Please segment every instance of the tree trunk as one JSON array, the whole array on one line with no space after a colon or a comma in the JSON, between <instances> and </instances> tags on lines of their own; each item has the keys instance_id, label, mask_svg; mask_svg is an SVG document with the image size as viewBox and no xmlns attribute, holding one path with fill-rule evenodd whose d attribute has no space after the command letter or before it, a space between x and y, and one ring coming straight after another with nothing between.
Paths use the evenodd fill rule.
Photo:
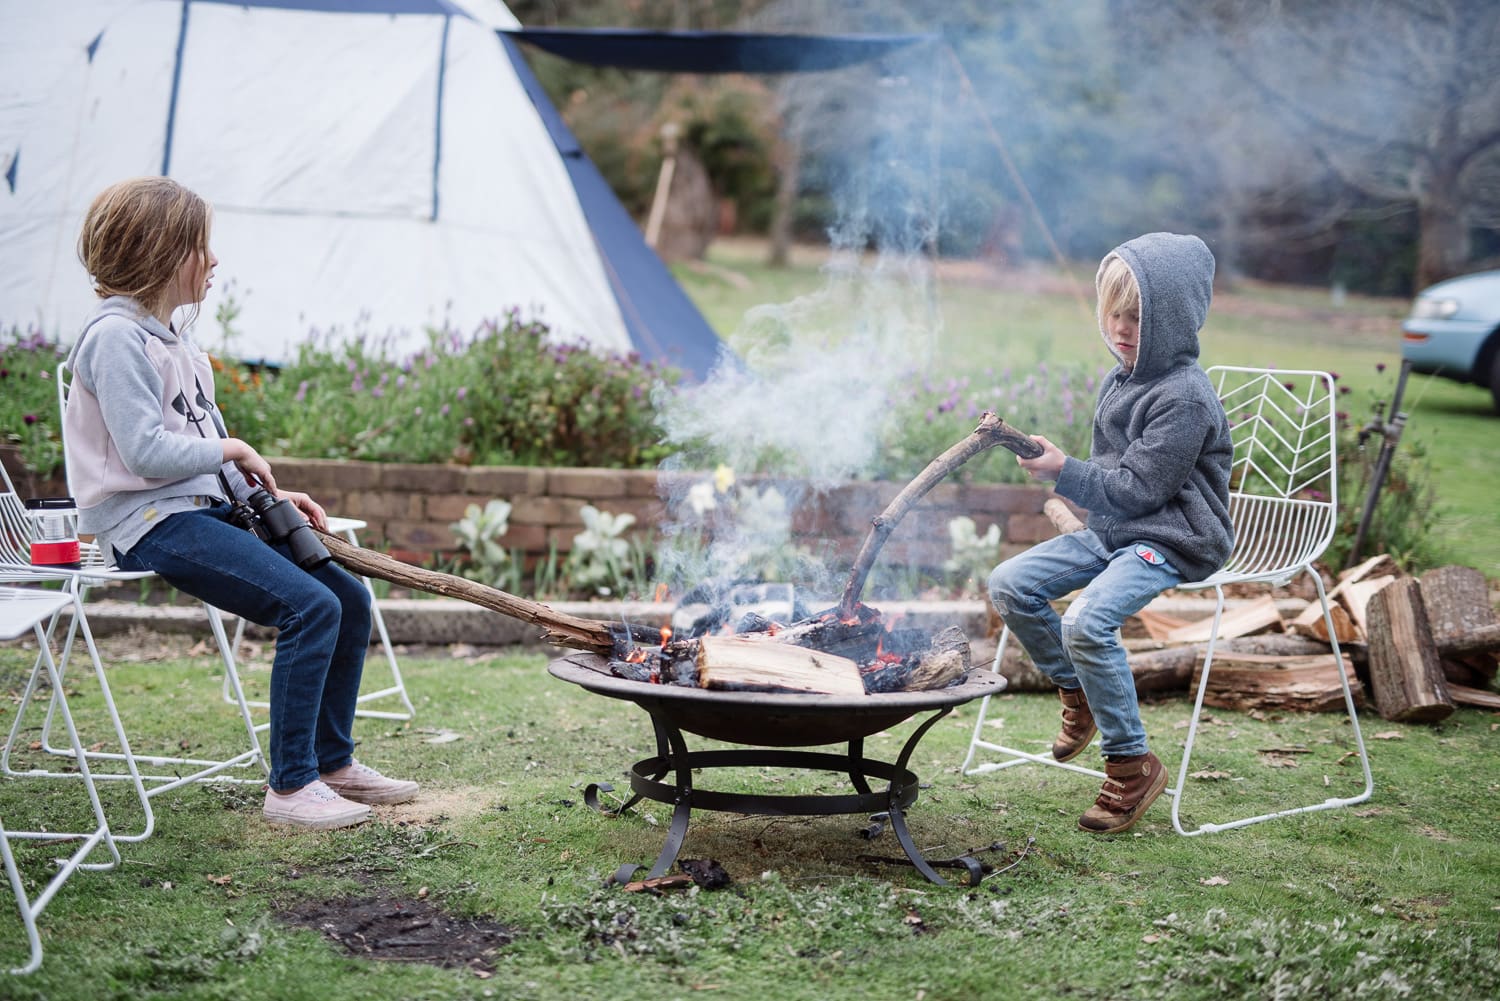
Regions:
<instances>
[{"instance_id":1,"label":"tree trunk","mask_svg":"<svg viewBox=\"0 0 1500 1001\"><path fill-rule=\"evenodd\" d=\"M784 134L778 147L777 165L778 171L777 186L773 203L773 213L770 225L770 251L768 263L774 267L784 267L788 264L793 230L796 202L800 184L802 146L794 123L785 124Z\"/></svg>"}]
</instances>

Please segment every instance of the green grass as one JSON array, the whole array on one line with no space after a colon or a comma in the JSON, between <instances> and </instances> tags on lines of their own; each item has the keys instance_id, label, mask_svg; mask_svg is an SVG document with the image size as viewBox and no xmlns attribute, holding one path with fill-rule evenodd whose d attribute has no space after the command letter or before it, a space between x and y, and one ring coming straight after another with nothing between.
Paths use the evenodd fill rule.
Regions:
<instances>
[{"instance_id":1,"label":"green grass","mask_svg":"<svg viewBox=\"0 0 1500 1001\"><path fill-rule=\"evenodd\" d=\"M1098 791L1093 779L1026 767L969 779L958 773L978 707L969 704L938 723L918 748L911 767L929 784L910 813L916 840L933 858L1004 840L1008 868L974 889L932 887L911 870L859 863L859 854L900 855L892 834L862 840L863 817L775 818L695 813L682 858L717 858L736 881L729 890L648 895L602 889L601 880L623 862L649 863L661 846L670 810L655 802L611 820L582 805L584 783L620 779L626 765L655 751L646 713L550 678L540 654L472 658L431 651L402 657L419 716L409 724L363 719L355 725L361 759L424 784L415 808L378 808L381 821L339 833L289 833L263 824L256 789L194 787L157 796L158 834L126 849L121 870L75 875L40 919L47 956L37 975L0 979L1 998L343 998L929 998L1495 997L1500 990L1500 826L1494 716L1464 709L1437 726L1408 726L1365 720L1378 787L1370 804L1195 839L1176 837L1163 799L1129 835L1105 839L1077 832L1074 820ZM1357 789L1348 727L1328 717L1215 715L1194 763L1230 779L1193 781L1188 812L1203 820ZM517 938L493 957L494 975L351 958L312 931L290 929L272 915L299 903L383 892L512 926ZM235 729L208 659L184 656L185 641L164 640L166 659L131 660L157 643L139 638L109 648L110 679L138 746L226 746ZM76 782L0 780L0 816L16 829L81 824ZM1055 700L1029 693L998 698L990 711L1008 742L1043 745L1055 725ZM697 776L701 787L787 792L846 791L833 775L758 771ZM1157 752L1174 768L1189 704L1176 698L1143 709ZM0 649L1 722L8 727L31 655L16 644ZM89 741L101 737L98 687L84 672L70 681L71 702ZM0 967L25 958L18 919L0 906ZM870 756L892 761L916 720L867 741ZM33 894L55 848L19 847ZM1305 745L1295 768L1271 768L1259 749ZM136 814L118 783L105 788L119 827ZM252 690L263 690L268 673L251 658L245 673Z\"/></svg>"},{"instance_id":2,"label":"green grass","mask_svg":"<svg viewBox=\"0 0 1500 1001\"><path fill-rule=\"evenodd\" d=\"M1348 390L1346 409L1356 426L1370 419L1373 401L1390 399L1400 361L1399 323L1410 304L1405 300L1349 296L1337 307L1323 290L1247 282L1218 294L1203 335L1202 363L1320 369L1336 372ZM1040 362L1080 361L1103 365L1109 360L1092 317L1092 271L1073 273L1071 285L1048 271L993 275L971 265L955 264L940 268L931 324L936 331L932 365L935 377L1011 369L1022 372ZM1424 376L1410 378L1403 407L1409 414L1402 445L1423 450L1431 461L1438 503L1432 530L1439 560L1477 567L1492 579L1500 579L1500 519L1494 516L1494 496L1500 485L1500 421L1487 390ZM820 254L807 250L794 257L792 268L778 270L764 266L764 246L753 241L718 241L710 251L711 270L678 266L676 273L695 302L731 345L742 352L757 334L741 321L751 307L792 301L824 288ZM1362 505L1363 497L1343 501Z\"/></svg>"}]
</instances>

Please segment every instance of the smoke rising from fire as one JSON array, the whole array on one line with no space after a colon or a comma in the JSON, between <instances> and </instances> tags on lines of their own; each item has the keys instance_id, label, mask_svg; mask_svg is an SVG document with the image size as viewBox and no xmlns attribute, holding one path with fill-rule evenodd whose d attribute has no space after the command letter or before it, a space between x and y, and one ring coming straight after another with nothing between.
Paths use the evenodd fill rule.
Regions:
<instances>
[{"instance_id":1,"label":"smoke rising from fire","mask_svg":"<svg viewBox=\"0 0 1500 1001\"><path fill-rule=\"evenodd\" d=\"M705 490L690 477L678 478L668 502L677 517L668 525L660 565L681 581L753 577L758 561L790 554L791 524L799 505L868 470L890 418L897 383L928 364L940 327L930 255L941 211L937 179L932 171L931 80L870 69L843 74L842 132L848 144L842 155L824 158L837 211L820 289L789 301L750 309L731 339L738 356L726 356L704 381L659 399L665 441L676 449L667 471L727 468L737 477L733 490L715 491L711 516L704 511ZM809 552L797 572L814 575L824 562ZM712 541L698 544L706 527Z\"/></svg>"}]
</instances>

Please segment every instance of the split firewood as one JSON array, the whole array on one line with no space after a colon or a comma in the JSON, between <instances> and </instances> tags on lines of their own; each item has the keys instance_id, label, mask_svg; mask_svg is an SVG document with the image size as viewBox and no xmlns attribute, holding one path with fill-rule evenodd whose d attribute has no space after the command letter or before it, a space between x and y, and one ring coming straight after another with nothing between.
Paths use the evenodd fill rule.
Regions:
<instances>
[{"instance_id":1,"label":"split firewood","mask_svg":"<svg viewBox=\"0 0 1500 1001\"><path fill-rule=\"evenodd\" d=\"M1207 654L1207 642L1189 645L1178 645L1156 650L1129 654L1128 661L1138 694L1187 691ZM1272 633L1258 636L1233 638L1219 642L1215 648L1216 662L1220 656L1229 654L1262 655L1274 657L1307 657L1329 654L1327 645L1309 639ZM1214 679L1217 665L1209 678Z\"/></svg>"},{"instance_id":2,"label":"split firewood","mask_svg":"<svg viewBox=\"0 0 1500 1001\"><path fill-rule=\"evenodd\" d=\"M1301 613L1286 625L1289 632L1328 642L1330 634L1321 602L1311 600ZM1329 614L1334 624L1333 635L1340 644L1362 642L1363 638L1345 607L1337 601L1330 599Z\"/></svg>"},{"instance_id":3,"label":"split firewood","mask_svg":"<svg viewBox=\"0 0 1500 1001\"><path fill-rule=\"evenodd\" d=\"M341 537L319 532L319 537L335 561L356 574L443 596L457 598L542 627L548 641L567 648L586 650L608 656L615 646L609 624L558 612L545 605L454 575L412 566L386 555L353 545Z\"/></svg>"},{"instance_id":4,"label":"split firewood","mask_svg":"<svg viewBox=\"0 0 1500 1001\"><path fill-rule=\"evenodd\" d=\"M1485 635L1500 620L1490 602L1487 581L1483 573L1473 568L1455 565L1432 569L1420 577L1421 595L1446 679L1462 686L1484 689L1493 681L1497 672L1496 653L1485 649L1464 653L1451 652L1453 647L1463 645ZM1495 649L1500 649L1498 636Z\"/></svg>"},{"instance_id":5,"label":"split firewood","mask_svg":"<svg viewBox=\"0 0 1500 1001\"><path fill-rule=\"evenodd\" d=\"M975 455L999 444L1023 457L1034 458L1042 454L1042 448L1029 436L1018 431L992 412L986 411L974 431L934 460L902 490L880 515L876 516L857 556L839 606L841 618L854 618L866 580L879 552L892 532L912 507L936 485Z\"/></svg>"},{"instance_id":6,"label":"split firewood","mask_svg":"<svg viewBox=\"0 0 1500 1001\"><path fill-rule=\"evenodd\" d=\"M1162 642L1169 642L1171 634L1176 630L1183 629L1194 624L1192 620L1153 611L1148 606L1135 613L1135 617L1142 625L1151 639Z\"/></svg>"},{"instance_id":7,"label":"split firewood","mask_svg":"<svg viewBox=\"0 0 1500 1001\"><path fill-rule=\"evenodd\" d=\"M1447 690L1455 703L1470 706L1495 710L1500 710L1500 693L1450 683Z\"/></svg>"},{"instance_id":8,"label":"split firewood","mask_svg":"<svg viewBox=\"0 0 1500 1001\"><path fill-rule=\"evenodd\" d=\"M1368 607L1373 597L1394 582L1403 579L1396 576L1382 576L1374 578L1343 583L1337 589L1338 599L1347 610L1356 630L1363 636L1369 638Z\"/></svg>"},{"instance_id":9,"label":"split firewood","mask_svg":"<svg viewBox=\"0 0 1500 1001\"><path fill-rule=\"evenodd\" d=\"M1086 528L1085 523L1079 519L1062 499L1058 497L1052 497L1043 503L1043 513L1052 523L1059 534L1069 534Z\"/></svg>"},{"instance_id":10,"label":"split firewood","mask_svg":"<svg viewBox=\"0 0 1500 1001\"><path fill-rule=\"evenodd\" d=\"M1379 554L1341 572L1337 575L1337 584L1354 583L1371 578L1401 575L1400 568L1389 554Z\"/></svg>"},{"instance_id":11,"label":"split firewood","mask_svg":"<svg viewBox=\"0 0 1500 1001\"><path fill-rule=\"evenodd\" d=\"M1445 718L1454 711L1454 704L1447 687L1417 581L1411 578L1394 579L1370 600L1368 630L1370 683L1377 711L1386 720L1410 722L1434 722Z\"/></svg>"},{"instance_id":12,"label":"split firewood","mask_svg":"<svg viewBox=\"0 0 1500 1001\"><path fill-rule=\"evenodd\" d=\"M1224 611L1220 620L1218 636L1222 639L1234 638L1268 630L1284 632L1285 627L1274 598L1269 594L1238 607ZM1208 639L1212 630L1213 621L1211 616L1172 630L1165 637L1168 642L1186 643L1204 641Z\"/></svg>"},{"instance_id":13,"label":"split firewood","mask_svg":"<svg viewBox=\"0 0 1500 1001\"><path fill-rule=\"evenodd\" d=\"M1307 656L1272 656L1226 651L1215 656L1204 697L1205 704L1233 710L1292 710L1306 712L1322 712L1344 708L1342 687L1338 671L1344 671L1357 707L1363 700L1362 688L1348 657L1336 658L1330 653ZM1192 683L1195 691L1201 671L1196 671Z\"/></svg>"},{"instance_id":14,"label":"split firewood","mask_svg":"<svg viewBox=\"0 0 1500 1001\"><path fill-rule=\"evenodd\" d=\"M858 663L850 659L787 643L768 635L749 634L740 636L707 636L700 638L697 658L698 684L702 688L733 690L776 690L849 696L866 694Z\"/></svg>"},{"instance_id":15,"label":"split firewood","mask_svg":"<svg viewBox=\"0 0 1500 1001\"><path fill-rule=\"evenodd\" d=\"M946 687L966 674L970 666L970 646L968 638L960 627L950 626L941 631L933 638L930 650L922 655L912 673L907 690L928 690Z\"/></svg>"}]
</instances>

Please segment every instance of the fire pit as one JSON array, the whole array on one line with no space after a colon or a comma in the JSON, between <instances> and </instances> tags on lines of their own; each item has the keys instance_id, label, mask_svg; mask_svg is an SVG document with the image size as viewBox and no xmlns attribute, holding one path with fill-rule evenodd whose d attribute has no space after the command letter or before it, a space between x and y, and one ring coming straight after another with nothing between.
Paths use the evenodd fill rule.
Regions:
<instances>
[{"instance_id":1,"label":"fire pit","mask_svg":"<svg viewBox=\"0 0 1500 1001\"><path fill-rule=\"evenodd\" d=\"M907 766L918 743L936 722L959 705L1004 689L1000 675L969 671L969 645L961 630L950 628L934 636L893 628L859 598L878 552L904 515L936 484L969 458L997 444L1034 458L1041 446L988 412L973 432L934 460L873 521L836 608L786 622L761 614L718 613L719 595L685 638L636 623L612 624L560 613L545 605L455 576L406 565L322 533L322 541L342 566L362 574L469 601L543 627L552 643L582 651L551 662L551 674L595 693L636 703L652 717L658 754L635 763L629 771L633 796L616 810L602 808L597 793L611 790L606 784L589 785L584 798L596 809L619 814L643 798L674 805L667 841L647 878L662 877L678 856L693 807L755 815L875 814L888 819L910 863L932 882L947 885L933 865L966 867L973 885L983 876L984 866L968 856L936 863L925 860L912 841L903 813L917 800L918 778ZM693 788L694 769L773 767L835 772L849 777L853 794L788 796L722 792ZM863 739L929 709L935 712L910 735L894 763L871 760L863 755ZM730 750L688 751L683 732L751 747ZM787 749L847 742L845 754ZM615 877L627 882L638 867L626 864ZM885 781L883 791L872 791L870 779Z\"/></svg>"},{"instance_id":2,"label":"fire pit","mask_svg":"<svg viewBox=\"0 0 1500 1001\"><path fill-rule=\"evenodd\" d=\"M693 808L765 816L885 815L911 864L933 883L948 885L915 846L905 822L905 812L918 798L918 777L907 767L913 751L932 726L960 704L1000 691L1005 683L996 675L975 671L959 685L939 689L853 696L777 692L725 691L643 683L613 676L606 658L590 653L577 653L552 661L547 670L554 676L598 694L635 703L651 715L658 754L634 763L629 770L632 797L616 809L602 806L598 793L613 791L605 782L587 786L584 800L603 813L621 814L642 799L674 804L673 816L664 845L646 879L664 876L678 857ZM769 767L834 772L848 776L855 793L827 795L776 795L724 792L694 787L694 769ZM894 763L872 760L863 755L863 739L927 710L936 710L908 738ZM755 747L725 750L689 751L683 732ZM847 742L846 754L784 750ZM974 859L959 859L973 884L983 877L983 867ZM614 875L615 882L629 882L639 867L627 863ZM871 778L887 783L881 791L872 791ZM675 781L661 781L670 772Z\"/></svg>"}]
</instances>

